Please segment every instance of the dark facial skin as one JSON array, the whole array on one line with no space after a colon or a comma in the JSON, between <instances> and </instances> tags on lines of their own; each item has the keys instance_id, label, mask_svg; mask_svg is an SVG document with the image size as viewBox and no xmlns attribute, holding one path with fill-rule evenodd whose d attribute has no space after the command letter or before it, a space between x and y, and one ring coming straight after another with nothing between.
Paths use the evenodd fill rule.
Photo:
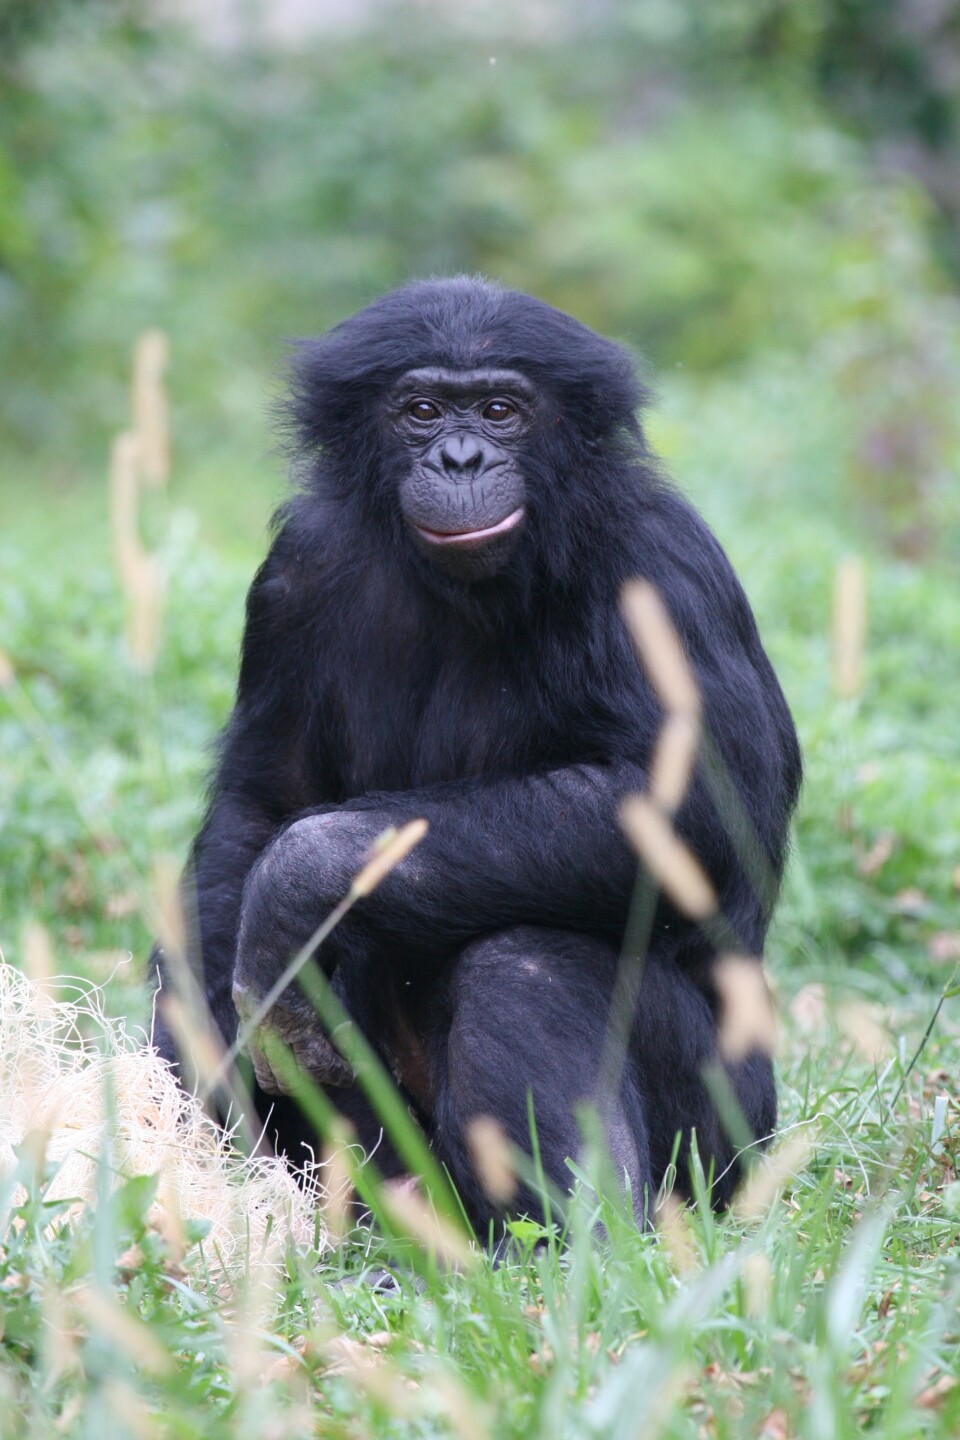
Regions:
<instances>
[{"instance_id":1,"label":"dark facial skin","mask_svg":"<svg viewBox=\"0 0 960 1440\"><path fill-rule=\"evenodd\" d=\"M450 370L430 367L407 372L390 393L388 414L393 433L409 454L410 466L398 490L400 507L417 549L448 576L468 582L492 577L507 563L519 540L525 517L525 488L518 457L533 421L537 391L521 373L500 369Z\"/></svg>"}]
</instances>

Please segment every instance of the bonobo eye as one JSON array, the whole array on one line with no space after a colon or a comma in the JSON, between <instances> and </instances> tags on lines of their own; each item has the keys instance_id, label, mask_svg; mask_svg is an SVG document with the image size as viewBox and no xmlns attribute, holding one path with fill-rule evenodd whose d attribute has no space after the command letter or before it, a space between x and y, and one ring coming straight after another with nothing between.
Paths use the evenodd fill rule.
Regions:
<instances>
[{"instance_id":1,"label":"bonobo eye","mask_svg":"<svg viewBox=\"0 0 960 1440\"><path fill-rule=\"evenodd\" d=\"M500 399L493 399L486 404L482 412L483 419L497 422L501 422L509 419L516 414L515 407L507 401Z\"/></svg>"},{"instance_id":2,"label":"bonobo eye","mask_svg":"<svg viewBox=\"0 0 960 1440\"><path fill-rule=\"evenodd\" d=\"M411 401L406 408L406 413L409 418L419 423L431 423L440 417L440 410L434 403L425 399L419 398Z\"/></svg>"}]
</instances>

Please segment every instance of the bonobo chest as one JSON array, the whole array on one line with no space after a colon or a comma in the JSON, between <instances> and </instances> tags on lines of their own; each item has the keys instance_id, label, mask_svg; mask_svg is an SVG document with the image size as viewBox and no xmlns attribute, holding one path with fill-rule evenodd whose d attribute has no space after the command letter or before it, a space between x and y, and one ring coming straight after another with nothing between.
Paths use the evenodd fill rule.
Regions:
<instances>
[{"instance_id":1,"label":"bonobo chest","mask_svg":"<svg viewBox=\"0 0 960 1440\"><path fill-rule=\"evenodd\" d=\"M323 706L324 718L318 740L326 776L333 782L336 800L377 790L401 790L491 773L507 773L561 761L563 747L546 722L537 677L514 666L511 655L462 634L437 637L443 643L426 643L413 650L380 642L367 657L331 679Z\"/></svg>"}]
</instances>

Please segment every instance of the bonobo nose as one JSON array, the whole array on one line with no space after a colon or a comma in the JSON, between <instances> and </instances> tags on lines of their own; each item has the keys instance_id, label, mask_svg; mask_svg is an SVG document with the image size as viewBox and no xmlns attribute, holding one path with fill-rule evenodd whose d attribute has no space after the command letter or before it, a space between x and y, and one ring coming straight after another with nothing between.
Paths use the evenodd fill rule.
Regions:
<instances>
[{"instance_id":1,"label":"bonobo nose","mask_svg":"<svg viewBox=\"0 0 960 1440\"><path fill-rule=\"evenodd\" d=\"M475 473L481 467L483 459L483 447L473 435L454 435L444 440L441 447L440 456L445 472L454 475L463 472Z\"/></svg>"}]
</instances>

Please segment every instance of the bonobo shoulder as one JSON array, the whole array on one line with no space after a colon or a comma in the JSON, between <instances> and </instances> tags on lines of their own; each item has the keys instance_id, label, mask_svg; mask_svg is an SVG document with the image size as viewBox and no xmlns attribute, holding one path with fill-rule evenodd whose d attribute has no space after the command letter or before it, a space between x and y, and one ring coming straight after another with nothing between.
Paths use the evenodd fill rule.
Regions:
<instances>
[{"instance_id":1,"label":"bonobo shoulder","mask_svg":"<svg viewBox=\"0 0 960 1440\"><path fill-rule=\"evenodd\" d=\"M311 566L291 535L283 529L276 537L267 556L256 573L247 595L245 628L240 669L240 690L256 683L265 671L276 672L285 664L303 653L293 641L298 632L306 629L310 614Z\"/></svg>"},{"instance_id":2,"label":"bonobo shoulder","mask_svg":"<svg viewBox=\"0 0 960 1440\"><path fill-rule=\"evenodd\" d=\"M330 537L335 525L323 526L315 523L316 517L303 516L292 506L287 506L274 519L275 534L269 551L254 577L247 599L248 618L281 619L287 624L299 614L310 610L314 593L320 588L329 555Z\"/></svg>"},{"instance_id":3,"label":"bonobo shoulder","mask_svg":"<svg viewBox=\"0 0 960 1440\"><path fill-rule=\"evenodd\" d=\"M655 502L648 507L643 526L643 553L640 573L658 588L682 634L689 638L701 631L708 631L713 644L726 638L751 645L758 639L751 607L727 554L702 515L679 493L665 487L656 494Z\"/></svg>"},{"instance_id":4,"label":"bonobo shoulder","mask_svg":"<svg viewBox=\"0 0 960 1440\"><path fill-rule=\"evenodd\" d=\"M297 588L296 563L294 558L284 555L276 541L257 571L248 591L246 606L247 638L254 641L269 639L272 632L289 620L291 613L296 607Z\"/></svg>"}]
</instances>

